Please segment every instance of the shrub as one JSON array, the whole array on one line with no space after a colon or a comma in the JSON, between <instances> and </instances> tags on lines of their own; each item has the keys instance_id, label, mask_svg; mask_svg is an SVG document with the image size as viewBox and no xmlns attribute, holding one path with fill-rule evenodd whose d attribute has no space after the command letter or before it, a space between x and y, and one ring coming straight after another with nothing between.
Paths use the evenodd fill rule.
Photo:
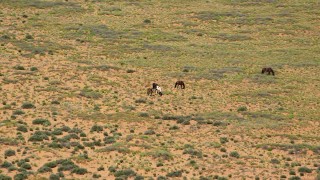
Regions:
<instances>
[{"instance_id":1,"label":"shrub","mask_svg":"<svg viewBox=\"0 0 320 180\"><path fill-rule=\"evenodd\" d=\"M110 136L108 136L104 138L104 142L107 144L111 144L115 142L116 142L115 138Z\"/></svg>"},{"instance_id":2,"label":"shrub","mask_svg":"<svg viewBox=\"0 0 320 180\"><path fill-rule=\"evenodd\" d=\"M8 168L12 166L12 163L11 163L7 161L3 162L4 163L0 166L3 168Z\"/></svg>"},{"instance_id":3,"label":"shrub","mask_svg":"<svg viewBox=\"0 0 320 180\"><path fill-rule=\"evenodd\" d=\"M231 151L229 155L232 157L239 158L240 156L240 154L236 151L232 151L232 153Z\"/></svg>"},{"instance_id":4,"label":"shrub","mask_svg":"<svg viewBox=\"0 0 320 180\"><path fill-rule=\"evenodd\" d=\"M60 180L60 177L59 176L55 174L51 174L49 177L49 180Z\"/></svg>"},{"instance_id":5,"label":"shrub","mask_svg":"<svg viewBox=\"0 0 320 180\"><path fill-rule=\"evenodd\" d=\"M24 163L19 167L29 170L31 169L31 165L28 163Z\"/></svg>"},{"instance_id":6,"label":"shrub","mask_svg":"<svg viewBox=\"0 0 320 180\"><path fill-rule=\"evenodd\" d=\"M126 176L126 177L135 176L136 174L133 170L129 169L123 169L125 170L120 170L115 172L114 175L115 177Z\"/></svg>"},{"instance_id":7,"label":"shrub","mask_svg":"<svg viewBox=\"0 0 320 180\"><path fill-rule=\"evenodd\" d=\"M0 179L3 180L12 180L12 178L8 176L1 174L0 175Z\"/></svg>"},{"instance_id":8,"label":"shrub","mask_svg":"<svg viewBox=\"0 0 320 180\"><path fill-rule=\"evenodd\" d=\"M38 71L38 68L36 67L32 67L31 66L30 71Z\"/></svg>"},{"instance_id":9,"label":"shrub","mask_svg":"<svg viewBox=\"0 0 320 180\"><path fill-rule=\"evenodd\" d=\"M32 104L33 103L28 102L26 102L22 104L22 108L25 109L32 109L36 107Z\"/></svg>"},{"instance_id":10,"label":"shrub","mask_svg":"<svg viewBox=\"0 0 320 180\"><path fill-rule=\"evenodd\" d=\"M169 130L178 130L180 128L178 126L174 125L170 127Z\"/></svg>"},{"instance_id":11,"label":"shrub","mask_svg":"<svg viewBox=\"0 0 320 180\"><path fill-rule=\"evenodd\" d=\"M59 128L55 128L51 133L54 135L62 135L63 133L61 129Z\"/></svg>"},{"instance_id":12,"label":"shrub","mask_svg":"<svg viewBox=\"0 0 320 180\"><path fill-rule=\"evenodd\" d=\"M312 169L310 169L307 167L300 167L299 169L298 167L298 172L303 173L311 173L312 171Z\"/></svg>"},{"instance_id":13,"label":"shrub","mask_svg":"<svg viewBox=\"0 0 320 180\"><path fill-rule=\"evenodd\" d=\"M32 35L28 34L26 34L25 39L34 39Z\"/></svg>"},{"instance_id":14,"label":"shrub","mask_svg":"<svg viewBox=\"0 0 320 180\"><path fill-rule=\"evenodd\" d=\"M22 180L27 179L27 174L25 173L19 173L14 176L14 180Z\"/></svg>"},{"instance_id":15,"label":"shrub","mask_svg":"<svg viewBox=\"0 0 320 180\"><path fill-rule=\"evenodd\" d=\"M26 126L24 125L18 125L17 130L18 131L24 132L28 132L28 130Z\"/></svg>"},{"instance_id":16,"label":"shrub","mask_svg":"<svg viewBox=\"0 0 320 180\"><path fill-rule=\"evenodd\" d=\"M52 104L56 104L56 105L60 104L60 102L56 100L54 100L50 103Z\"/></svg>"},{"instance_id":17,"label":"shrub","mask_svg":"<svg viewBox=\"0 0 320 180\"><path fill-rule=\"evenodd\" d=\"M39 174L40 173L52 172L52 169L49 167L44 165L45 166L40 167L38 170Z\"/></svg>"},{"instance_id":18,"label":"shrub","mask_svg":"<svg viewBox=\"0 0 320 180\"><path fill-rule=\"evenodd\" d=\"M15 110L13 113L13 115L20 115L25 114L25 112L21 110Z\"/></svg>"},{"instance_id":19,"label":"shrub","mask_svg":"<svg viewBox=\"0 0 320 180\"><path fill-rule=\"evenodd\" d=\"M100 178L102 176L98 174L96 174L94 173L92 177L95 178Z\"/></svg>"},{"instance_id":20,"label":"shrub","mask_svg":"<svg viewBox=\"0 0 320 180\"><path fill-rule=\"evenodd\" d=\"M72 172L73 173L81 175L85 174L89 171L86 170L88 169L82 168L77 167L73 169Z\"/></svg>"},{"instance_id":21,"label":"shrub","mask_svg":"<svg viewBox=\"0 0 320 180\"><path fill-rule=\"evenodd\" d=\"M13 67L15 68L13 69L18 70L25 70L25 68L23 66L19 65Z\"/></svg>"},{"instance_id":22,"label":"shrub","mask_svg":"<svg viewBox=\"0 0 320 180\"><path fill-rule=\"evenodd\" d=\"M81 90L80 95L85 97L87 98L98 99L102 97L102 94L100 92L96 91L93 90L88 88L83 88L85 89Z\"/></svg>"},{"instance_id":23,"label":"shrub","mask_svg":"<svg viewBox=\"0 0 320 180\"><path fill-rule=\"evenodd\" d=\"M145 112L141 112L140 114L139 112L139 117L149 117L149 114Z\"/></svg>"},{"instance_id":24,"label":"shrub","mask_svg":"<svg viewBox=\"0 0 320 180\"><path fill-rule=\"evenodd\" d=\"M50 126L51 125L50 121L46 119L40 119L42 118L33 120L32 124L36 125L40 125L38 124L45 126Z\"/></svg>"},{"instance_id":25,"label":"shrub","mask_svg":"<svg viewBox=\"0 0 320 180\"><path fill-rule=\"evenodd\" d=\"M38 141L49 140L48 134L49 134L48 132L40 131L36 131L29 139L29 141Z\"/></svg>"},{"instance_id":26,"label":"shrub","mask_svg":"<svg viewBox=\"0 0 320 180\"><path fill-rule=\"evenodd\" d=\"M146 100L142 98L135 100L135 103L146 103Z\"/></svg>"},{"instance_id":27,"label":"shrub","mask_svg":"<svg viewBox=\"0 0 320 180\"><path fill-rule=\"evenodd\" d=\"M202 152L200 151L198 151L194 149L191 147L187 148L183 151L183 154L189 154L193 156L195 156L199 158L203 157L202 156Z\"/></svg>"},{"instance_id":28,"label":"shrub","mask_svg":"<svg viewBox=\"0 0 320 180\"><path fill-rule=\"evenodd\" d=\"M15 154L16 154L14 150L8 149L10 150L6 150L4 154L6 156L4 157L15 156Z\"/></svg>"},{"instance_id":29,"label":"shrub","mask_svg":"<svg viewBox=\"0 0 320 180\"><path fill-rule=\"evenodd\" d=\"M94 131L99 132L103 131L103 127L98 125L93 125L91 128L90 132L96 132Z\"/></svg>"},{"instance_id":30,"label":"shrub","mask_svg":"<svg viewBox=\"0 0 320 180\"><path fill-rule=\"evenodd\" d=\"M129 69L125 72L130 73L134 73L135 71L136 70Z\"/></svg>"},{"instance_id":31,"label":"shrub","mask_svg":"<svg viewBox=\"0 0 320 180\"><path fill-rule=\"evenodd\" d=\"M247 107L246 106L242 106L238 108L237 111L240 112L247 111Z\"/></svg>"},{"instance_id":32,"label":"shrub","mask_svg":"<svg viewBox=\"0 0 320 180\"><path fill-rule=\"evenodd\" d=\"M150 129L150 130L145 131L144 134L145 135L151 135L155 134L155 131Z\"/></svg>"},{"instance_id":33,"label":"shrub","mask_svg":"<svg viewBox=\"0 0 320 180\"><path fill-rule=\"evenodd\" d=\"M288 179L290 180L300 180L302 179L298 176L293 176Z\"/></svg>"},{"instance_id":34,"label":"shrub","mask_svg":"<svg viewBox=\"0 0 320 180\"><path fill-rule=\"evenodd\" d=\"M146 24L150 24L151 22L151 20L147 19L146 18L143 22Z\"/></svg>"},{"instance_id":35,"label":"shrub","mask_svg":"<svg viewBox=\"0 0 320 180\"><path fill-rule=\"evenodd\" d=\"M220 143L223 144L227 143L228 142L229 142L228 138L226 137L221 137L220 139Z\"/></svg>"},{"instance_id":36,"label":"shrub","mask_svg":"<svg viewBox=\"0 0 320 180\"><path fill-rule=\"evenodd\" d=\"M271 162L273 164L280 164L280 161L277 159L271 159L270 163Z\"/></svg>"},{"instance_id":37,"label":"shrub","mask_svg":"<svg viewBox=\"0 0 320 180\"><path fill-rule=\"evenodd\" d=\"M179 171L175 171L171 172L166 175L168 177L181 177L182 176L182 172L180 169Z\"/></svg>"},{"instance_id":38,"label":"shrub","mask_svg":"<svg viewBox=\"0 0 320 180\"><path fill-rule=\"evenodd\" d=\"M101 165L97 170L99 171L103 171L104 169L105 168Z\"/></svg>"}]
</instances>

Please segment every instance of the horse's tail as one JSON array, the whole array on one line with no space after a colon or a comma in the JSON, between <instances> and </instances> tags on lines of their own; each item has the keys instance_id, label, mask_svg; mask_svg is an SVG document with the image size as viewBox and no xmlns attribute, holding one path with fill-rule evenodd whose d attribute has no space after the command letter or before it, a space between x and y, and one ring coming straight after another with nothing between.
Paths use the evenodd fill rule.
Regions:
<instances>
[{"instance_id":1,"label":"horse's tail","mask_svg":"<svg viewBox=\"0 0 320 180\"><path fill-rule=\"evenodd\" d=\"M182 82L182 86L184 87L181 88L185 89L185 84L186 83Z\"/></svg>"},{"instance_id":2,"label":"horse's tail","mask_svg":"<svg viewBox=\"0 0 320 180\"><path fill-rule=\"evenodd\" d=\"M261 73L263 74L265 72L265 68L263 68Z\"/></svg>"}]
</instances>

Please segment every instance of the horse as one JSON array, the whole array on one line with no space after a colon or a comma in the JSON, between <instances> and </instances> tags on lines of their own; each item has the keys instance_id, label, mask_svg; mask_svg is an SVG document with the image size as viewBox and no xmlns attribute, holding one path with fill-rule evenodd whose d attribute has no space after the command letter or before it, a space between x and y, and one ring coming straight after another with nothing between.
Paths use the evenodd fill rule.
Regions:
<instances>
[{"instance_id":1,"label":"horse","mask_svg":"<svg viewBox=\"0 0 320 180\"><path fill-rule=\"evenodd\" d=\"M158 85L157 83L153 83L152 86L153 89L156 89Z\"/></svg>"},{"instance_id":2,"label":"horse","mask_svg":"<svg viewBox=\"0 0 320 180\"><path fill-rule=\"evenodd\" d=\"M268 73L269 76L271 72L274 77L275 74L272 68L268 67L267 68L263 68L261 73L264 74L265 72Z\"/></svg>"},{"instance_id":3,"label":"horse","mask_svg":"<svg viewBox=\"0 0 320 180\"><path fill-rule=\"evenodd\" d=\"M153 95L151 94L156 93L160 95L161 97L163 95L162 90L162 89L157 83L153 83L152 86L152 88L148 88L147 90L147 94L149 95Z\"/></svg>"},{"instance_id":4,"label":"horse","mask_svg":"<svg viewBox=\"0 0 320 180\"><path fill-rule=\"evenodd\" d=\"M159 86L156 87L156 91L161 97L163 95L162 90L163 89Z\"/></svg>"},{"instance_id":5,"label":"horse","mask_svg":"<svg viewBox=\"0 0 320 180\"><path fill-rule=\"evenodd\" d=\"M179 88L179 85L181 89L185 89L185 83L182 81L177 81L175 84L175 88Z\"/></svg>"},{"instance_id":6,"label":"horse","mask_svg":"<svg viewBox=\"0 0 320 180\"><path fill-rule=\"evenodd\" d=\"M150 88L148 88L147 91L147 95L152 96L155 91L156 93L156 89Z\"/></svg>"}]
</instances>

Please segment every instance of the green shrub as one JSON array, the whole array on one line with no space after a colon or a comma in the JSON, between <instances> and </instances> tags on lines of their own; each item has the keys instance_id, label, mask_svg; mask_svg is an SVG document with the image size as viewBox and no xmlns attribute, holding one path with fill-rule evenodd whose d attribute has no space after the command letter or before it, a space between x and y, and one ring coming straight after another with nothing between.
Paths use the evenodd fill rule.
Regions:
<instances>
[{"instance_id":1,"label":"green shrub","mask_svg":"<svg viewBox=\"0 0 320 180\"><path fill-rule=\"evenodd\" d=\"M52 172L52 169L49 167L44 165L45 166L40 167L38 170L39 174L40 173Z\"/></svg>"},{"instance_id":2,"label":"green shrub","mask_svg":"<svg viewBox=\"0 0 320 180\"><path fill-rule=\"evenodd\" d=\"M50 133L43 131L36 131L29 139L29 141L38 141L49 140L49 136L47 135Z\"/></svg>"},{"instance_id":3,"label":"green shrub","mask_svg":"<svg viewBox=\"0 0 320 180\"><path fill-rule=\"evenodd\" d=\"M24 180L28 178L27 174L23 172L24 173L19 173L14 176L14 180Z\"/></svg>"},{"instance_id":4,"label":"green shrub","mask_svg":"<svg viewBox=\"0 0 320 180\"><path fill-rule=\"evenodd\" d=\"M38 118L40 119L36 119L32 121L32 124L36 125L40 125L38 124L45 126L50 126L51 124L49 120L45 119Z\"/></svg>"},{"instance_id":5,"label":"green shrub","mask_svg":"<svg viewBox=\"0 0 320 180\"><path fill-rule=\"evenodd\" d=\"M202 156L202 152L200 151L198 151L190 147L188 148L186 148L183 152L183 154L191 154L189 155L195 156L199 158L203 157Z\"/></svg>"},{"instance_id":6,"label":"green shrub","mask_svg":"<svg viewBox=\"0 0 320 180\"><path fill-rule=\"evenodd\" d=\"M95 124L95 125L92 126L90 132L99 132L103 131L103 127Z\"/></svg>"},{"instance_id":7,"label":"green shrub","mask_svg":"<svg viewBox=\"0 0 320 180\"><path fill-rule=\"evenodd\" d=\"M28 163L24 163L19 167L29 170L31 169L31 165Z\"/></svg>"},{"instance_id":8,"label":"green shrub","mask_svg":"<svg viewBox=\"0 0 320 180\"><path fill-rule=\"evenodd\" d=\"M38 71L38 68L36 67L32 67L31 66L30 71Z\"/></svg>"},{"instance_id":9,"label":"green shrub","mask_svg":"<svg viewBox=\"0 0 320 180\"><path fill-rule=\"evenodd\" d=\"M59 128L55 128L51 133L51 134L56 135L62 135L63 133L63 131Z\"/></svg>"},{"instance_id":10,"label":"green shrub","mask_svg":"<svg viewBox=\"0 0 320 180\"><path fill-rule=\"evenodd\" d=\"M146 18L143 22L146 24L150 24L151 22L151 20L147 19Z\"/></svg>"},{"instance_id":11,"label":"green shrub","mask_svg":"<svg viewBox=\"0 0 320 180\"><path fill-rule=\"evenodd\" d=\"M141 112L140 114L139 112L139 117L149 117L149 114L146 112Z\"/></svg>"},{"instance_id":12,"label":"green shrub","mask_svg":"<svg viewBox=\"0 0 320 180\"><path fill-rule=\"evenodd\" d=\"M135 103L146 103L147 102L146 99L141 98L136 100L135 99Z\"/></svg>"},{"instance_id":13,"label":"green shrub","mask_svg":"<svg viewBox=\"0 0 320 180\"><path fill-rule=\"evenodd\" d=\"M77 167L73 169L72 172L73 173L77 174L82 175L86 174L88 172L87 169L83 168L81 168Z\"/></svg>"},{"instance_id":14,"label":"green shrub","mask_svg":"<svg viewBox=\"0 0 320 180\"><path fill-rule=\"evenodd\" d=\"M270 163L271 162L273 164L280 164L280 161L277 159L271 159Z\"/></svg>"},{"instance_id":15,"label":"green shrub","mask_svg":"<svg viewBox=\"0 0 320 180\"><path fill-rule=\"evenodd\" d=\"M55 174L51 174L49 177L49 180L60 180L60 179L59 175Z\"/></svg>"},{"instance_id":16,"label":"green shrub","mask_svg":"<svg viewBox=\"0 0 320 180\"><path fill-rule=\"evenodd\" d=\"M170 127L169 130L178 130L180 128L176 125L174 125Z\"/></svg>"},{"instance_id":17,"label":"green shrub","mask_svg":"<svg viewBox=\"0 0 320 180\"><path fill-rule=\"evenodd\" d=\"M136 174L137 173L130 169L123 169L125 170L120 170L115 172L114 175L116 177L124 176L127 177L135 176Z\"/></svg>"},{"instance_id":18,"label":"green shrub","mask_svg":"<svg viewBox=\"0 0 320 180\"><path fill-rule=\"evenodd\" d=\"M8 168L12 166L12 163L8 162L9 161L4 161L2 165L0 166L3 168Z\"/></svg>"},{"instance_id":19,"label":"green shrub","mask_svg":"<svg viewBox=\"0 0 320 180\"><path fill-rule=\"evenodd\" d=\"M32 109L36 107L32 104L33 103L28 102L26 102L22 104L22 108L25 109Z\"/></svg>"},{"instance_id":20,"label":"green shrub","mask_svg":"<svg viewBox=\"0 0 320 180\"><path fill-rule=\"evenodd\" d=\"M24 132L28 132L28 130L26 126L24 125L18 125L17 130L18 131Z\"/></svg>"},{"instance_id":21,"label":"green shrub","mask_svg":"<svg viewBox=\"0 0 320 180\"><path fill-rule=\"evenodd\" d=\"M81 90L80 95L85 97L87 98L98 99L102 97L102 94L100 92L96 91L93 90L88 88L83 88L85 89Z\"/></svg>"},{"instance_id":22,"label":"green shrub","mask_svg":"<svg viewBox=\"0 0 320 180\"><path fill-rule=\"evenodd\" d=\"M246 106L242 106L238 108L237 111L240 112L247 111L247 107Z\"/></svg>"},{"instance_id":23,"label":"green shrub","mask_svg":"<svg viewBox=\"0 0 320 180\"><path fill-rule=\"evenodd\" d=\"M130 73L134 73L135 71L136 70L129 69L125 72Z\"/></svg>"},{"instance_id":24,"label":"green shrub","mask_svg":"<svg viewBox=\"0 0 320 180\"><path fill-rule=\"evenodd\" d=\"M311 173L312 171L312 169L310 169L307 167L299 167L298 170L298 172L303 173Z\"/></svg>"},{"instance_id":25,"label":"green shrub","mask_svg":"<svg viewBox=\"0 0 320 180\"><path fill-rule=\"evenodd\" d=\"M293 176L288 179L289 180L300 180L302 179L298 176Z\"/></svg>"},{"instance_id":26,"label":"green shrub","mask_svg":"<svg viewBox=\"0 0 320 180\"><path fill-rule=\"evenodd\" d=\"M30 39L28 40L33 39L34 39L32 35L28 34L26 34L25 37L25 39Z\"/></svg>"},{"instance_id":27,"label":"green shrub","mask_svg":"<svg viewBox=\"0 0 320 180\"><path fill-rule=\"evenodd\" d=\"M105 168L101 165L97 170L99 171L103 171L104 169Z\"/></svg>"},{"instance_id":28,"label":"green shrub","mask_svg":"<svg viewBox=\"0 0 320 180\"><path fill-rule=\"evenodd\" d=\"M25 114L25 112L21 110L15 110L13 113L13 115L20 115Z\"/></svg>"},{"instance_id":29,"label":"green shrub","mask_svg":"<svg viewBox=\"0 0 320 180\"><path fill-rule=\"evenodd\" d=\"M0 175L0 180L12 180L12 178L8 176L1 174Z\"/></svg>"},{"instance_id":30,"label":"green shrub","mask_svg":"<svg viewBox=\"0 0 320 180\"><path fill-rule=\"evenodd\" d=\"M9 149L5 151L5 154L4 152L5 157L14 156L16 155L15 151L10 149Z\"/></svg>"},{"instance_id":31,"label":"green shrub","mask_svg":"<svg viewBox=\"0 0 320 180\"><path fill-rule=\"evenodd\" d=\"M181 177L182 176L182 172L180 169L179 171L175 171L171 172L166 175L168 177Z\"/></svg>"},{"instance_id":32,"label":"green shrub","mask_svg":"<svg viewBox=\"0 0 320 180\"><path fill-rule=\"evenodd\" d=\"M227 137L220 137L220 143L222 144L224 144L230 141L228 139Z\"/></svg>"},{"instance_id":33,"label":"green shrub","mask_svg":"<svg viewBox=\"0 0 320 180\"><path fill-rule=\"evenodd\" d=\"M101 175L94 173L92 177L95 178L100 178L101 176Z\"/></svg>"},{"instance_id":34,"label":"green shrub","mask_svg":"<svg viewBox=\"0 0 320 180\"><path fill-rule=\"evenodd\" d=\"M231 151L229 155L232 157L239 158L240 156L240 154L236 151L232 151L232 153Z\"/></svg>"},{"instance_id":35,"label":"green shrub","mask_svg":"<svg viewBox=\"0 0 320 180\"><path fill-rule=\"evenodd\" d=\"M55 100L54 100L50 103L52 104L59 105L61 103L59 101Z\"/></svg>"},{"instance_id":36,"label":"green shrub","mask_svg":"<svg viewBox=\"0 0 320 180\"><path fill-rule=\"evenodd\" d=\"M14 66L14 69L17 70L25 70L25 68L24 67L20 65L18 65Z\"/></svg>"},{"instance_id":37,"label":"green shrub","mask_svg":"<svg viewBox=\"0 0 320 180\"><path fill-rule=\"evenodd\" d=\"M150 129L146 131L145 130L144 135L151 135L155 134L155 131Z\"/></svg>"}]
</instances>

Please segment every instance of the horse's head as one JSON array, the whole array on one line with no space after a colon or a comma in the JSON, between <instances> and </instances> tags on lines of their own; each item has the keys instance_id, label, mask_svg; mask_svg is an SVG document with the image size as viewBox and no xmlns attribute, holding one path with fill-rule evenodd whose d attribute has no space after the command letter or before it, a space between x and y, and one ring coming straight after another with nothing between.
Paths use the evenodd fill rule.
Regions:
<instances>
[{"instance_id":1,"label":"horse's head","mask_svg":"<svg viewBox=\"0 0 320 180\"><path fill-rule=\"evenodd\" d=\"M159 95L162 96L164 94L161 92L159 92Z\"/></svg>"}]
</instances>

